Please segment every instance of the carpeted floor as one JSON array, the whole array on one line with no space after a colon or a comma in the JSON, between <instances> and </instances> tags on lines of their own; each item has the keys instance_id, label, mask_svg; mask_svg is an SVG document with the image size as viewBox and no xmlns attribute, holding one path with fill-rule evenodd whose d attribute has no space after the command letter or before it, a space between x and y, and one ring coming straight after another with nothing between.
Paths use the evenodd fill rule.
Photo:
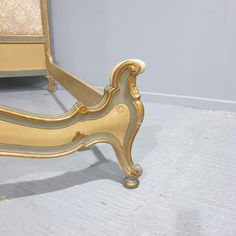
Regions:
<instances>
[{"instance_id":1,"label":"carpeted floor","mask_svg":"<svg viewBox=\"0 0 236 236\"><path fill-rule=\"evenodd\" d=\"M153 236L157 235L176 236L236 236L236 113L232 113L217 111L211 111L151 103L145 102L146 117L134 144L133 153L134 160L142 166L144 171L139 188L132 190L125 189L122 185L123 174L118 166L114 152L110 146L104 144L95 146L89 150L78 152L62 158L46 160L26 159L0 157L0 236L88 236L92 235L131 236ZM61 113L73 105L74 100L64 89L59 89L55 95L50 95L46 89L46 83L42 82L38 87L15 88L1 86L0 100L2 105L8 105L34 112L38 112L46 114Z\"/></svg>"}]
</instances>

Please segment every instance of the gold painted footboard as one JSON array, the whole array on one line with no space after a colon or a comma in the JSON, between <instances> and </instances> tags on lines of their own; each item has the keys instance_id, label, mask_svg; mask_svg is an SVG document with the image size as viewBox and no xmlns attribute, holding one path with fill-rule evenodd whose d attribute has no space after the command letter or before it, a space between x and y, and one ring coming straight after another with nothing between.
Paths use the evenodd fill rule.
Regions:
<instances>
[{"instance_id":1,"label":"gold painted footboard","mask_svg":"<svg viewBox=\"0 0 236 236\"><path fill-rule=\"evenodd\" d=\"M88 97L88 103L79 101L75 104L71 110L64 114L55 116L47 116L33 114L7 107L0 107L0 155L33 158L52 158L62 156L97 143L103 142L111 144L115 151L120 165L125 175L124 185L129 188L137 187L139 183L138 178L142 172L141 167L133 163L131 155L131 150L134 139L143 119L144 111L136 85L136 76L144 71L144 63L139 60L127 60L115 67L112 74L110 85L105 88L103 95L97 94L91 90L91 98ZM57 68L51 67L51 76L60 82L60 73L58 74ZM75 81L77 85L80 86L79 81ZM61 81L69 81L69 79Z\"/></svg>"}]
</instances>

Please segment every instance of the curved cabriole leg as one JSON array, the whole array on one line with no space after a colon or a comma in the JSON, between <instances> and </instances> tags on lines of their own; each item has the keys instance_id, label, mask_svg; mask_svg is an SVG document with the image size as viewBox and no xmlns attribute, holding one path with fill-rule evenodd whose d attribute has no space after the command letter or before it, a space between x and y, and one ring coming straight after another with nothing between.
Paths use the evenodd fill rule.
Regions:
<instances>
[{"instance_id":1,"label":"curved cabriole leg","mask_svg":"<svg viewBox=\"0 0 236 236\"><path fill-rule=\"evenodd\" d=\"M130 151L128 151L126 147L115 147L116 154L120 165L125 175L124 181L123 184L126 188L135 188L139 186L139 181L138 176L139 178L142 174L142 168L138 165L137 164L135 165L132 160Z\"/></svg>"},{"instance_id":2,"label":"curved cabriole leg","mask_svg":"<svg viewBox=\"0 0 236 236\"><path fill-rule=\"evenodd\" d=\"M144 110L142 102L140 100L140 96L136 86L136 78L138 74L144 72L145 65L142 61L138 60L129 60L119 64L115 69L112 76L112 87L119 87L118 96L114 98L125 104L128 108L130 113L129 120L129 124L124 137L123 143L114 146L117 156L119 162L126 176L124 180L124 186L128 188L136 188L139 184L138 176L139 178L142 173L142 169L139 165L135 165L133 162L131 152L133 141L140 127L143 120L144 114ZM120 107L120 112L124 111Z\"/></svg>"}]
</instances>

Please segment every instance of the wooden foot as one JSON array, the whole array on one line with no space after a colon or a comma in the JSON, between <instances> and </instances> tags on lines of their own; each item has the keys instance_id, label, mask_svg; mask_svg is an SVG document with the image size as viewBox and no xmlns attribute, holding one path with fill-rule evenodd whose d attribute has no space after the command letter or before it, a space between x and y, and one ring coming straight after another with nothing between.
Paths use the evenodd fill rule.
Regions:
<instances>
[{"instance_id":1,"label":"wooden foot","mask_svg":"<svg viewBox=\"0 0 236 236\"><path fill-rule=\"evenodd\" d=\"M138 178L125 177L123 184L124 186L125 187L129 189L137 188L139 186L139 182Z\"/></svg>"},{"instance_id":2,"label":"wooden foot","mask_svg":"<svg viewBox=\"0 0 236 236\"><path fill-rule=\"evenodd\" d=\"M124 179L123 185L127 188L131 189L135 188L139 186L139 181L138 176L139 178L142 174L142 169L139 165L135 165L135 167L134 167L132 172L132 176L126 176Z\"/></svg>"},{"instance_id":3,"label":"wooden foot","mask_svg":"<svg viewBox=\"0 0 236 236\"><path fill-rule=\"evenodd\" d=\"M47 76L48 82L48 89L50 93L55 93L56 90L55 85L55 78L54 80L53 76Z\"/></svg>"}]
</instances>

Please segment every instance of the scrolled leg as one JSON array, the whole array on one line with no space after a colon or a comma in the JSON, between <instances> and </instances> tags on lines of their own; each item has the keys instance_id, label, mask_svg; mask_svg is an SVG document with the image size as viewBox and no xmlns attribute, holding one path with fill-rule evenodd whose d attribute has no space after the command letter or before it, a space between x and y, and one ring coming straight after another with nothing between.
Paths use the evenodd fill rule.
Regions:
<instances>
[{"instance_id":1,"label":"scrolled leg","mask_svg":"<svg viewBox=\"0 0 236 236\"><path fill-rule=\"evenodd\" d=\"M140 95L136 85L136 81L137 75L143 72L145 67L144 61L136 60L126 60L128 61L121 62L113 71L111 83L111 86L116 93L116 95L114 99L121 103L128 108L129 114L129 123L127 128L125 132L123 141L119 145L115 145L114 148L116 152L118 160L126 177L125 178L123 183L125 187L130 188L134 188L138 187L139 183L138 179L142 174L142 169L139 165L135 165L133 162L131 152L134 139L140 127L143 120L144 114L144 108L142 103L140 99ZM122 109L119 110L122 112ZM116 128L119 129L119 127Z\"/></svg>"},{"instance_id":2,"label":"scrolled leg","mask_svg":"<svg viewBox=\"0 0 236 236\"><path fill-rule=\"evenodd\" d=\"M139 179L138 179L142 174L142 169L138 164L134 164L131 155L131 150L127 150L127 147L123 146L124 147L120 147L119 145L114 144L112 145L116 153L118 161L125 175L124 182L123 180L123 185L127 188L134 188L138 187L139 183Z\"/></svg>"}]
</instances>

